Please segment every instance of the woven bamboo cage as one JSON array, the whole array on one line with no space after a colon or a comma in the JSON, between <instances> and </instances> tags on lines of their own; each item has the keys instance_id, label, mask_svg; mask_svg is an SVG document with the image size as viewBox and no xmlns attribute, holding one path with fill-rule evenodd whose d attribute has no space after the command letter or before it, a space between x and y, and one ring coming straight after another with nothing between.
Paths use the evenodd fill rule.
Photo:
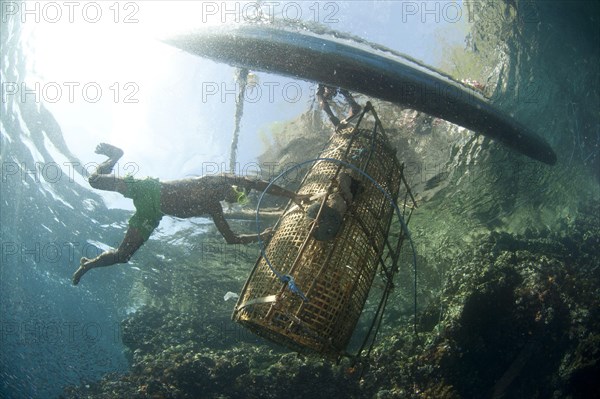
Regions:
<instances>
[{"instance_id":1,"label":"woven bamboo cage","mask_svg":"<svg viewBox=\"0 0 600 399\"><path fill-rule=\"evenodd\" d=\"M406 212L413 208L406 203L413 197L403 175L403 171L372 107L368 103L356 126L338 130L333 136L304 178L298 193L312 195L314 206L303 209L291 202L277 224L275 233L259 258L241 293L232 318L257 334L301 353L316 353L324 357L336 359L343 355L361 314L378 268L394 277L404 234L400 232L393 243L388 238L399 198L404 198L399 208ZM305 296L294 294L280 278L284 274L292 276L296 286ZM361 121L373 125L371 129L360 128ZM374 118L363 118L367 111L372 112ZM340 208L340 194L343 202Z\"/></svg>"}]
</instances>

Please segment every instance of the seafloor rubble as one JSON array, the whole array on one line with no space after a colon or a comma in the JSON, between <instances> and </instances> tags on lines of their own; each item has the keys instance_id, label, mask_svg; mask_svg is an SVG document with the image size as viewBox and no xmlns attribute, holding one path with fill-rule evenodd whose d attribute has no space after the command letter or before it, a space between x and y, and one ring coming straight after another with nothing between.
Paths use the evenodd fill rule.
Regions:
<instances>
[{"instance_id":1,"label":"seafloor rubble","mask_svg":"<svg viewBox=\"0 0 600 399\"><path fill-rule=\"evenodd\" d=\"M395 325L393 320L364 364L353 364L345 358L338 365L314 358L303 358L255 339L252 335L231 327L235 334L222 334L217 323L211 324L190 312L175 312L163 306L145 307L123 322L123 341L130 351L131 371L124 375L109 375L99 382L65 389L64 398L249 398L309 397L314 398L350 397L361 398L598 398L600 364L600 204L594 203L579 212L576 217L565 221L560 229L537 231L529 230L523 234L491 233L470 253L455 259L446 275L443 290L419 316L416 336L412 324Z\"/></svg>"}]
</instances>

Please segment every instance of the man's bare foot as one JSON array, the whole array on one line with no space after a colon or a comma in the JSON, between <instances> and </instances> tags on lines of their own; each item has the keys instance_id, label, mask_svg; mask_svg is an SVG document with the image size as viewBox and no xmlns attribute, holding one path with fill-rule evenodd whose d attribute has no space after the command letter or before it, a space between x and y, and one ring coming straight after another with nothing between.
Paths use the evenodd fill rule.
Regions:
<instances>
[{"instance_id":1,"label":"man's bare foot","mask_svg":"<svg viewBox=\"0 0 600 399\"><path fill-rule=\"evenodd\" d=\"M86 266L89 260L88 258L82 257L80 262L80 266L77 270L73 275L72 277L72 281L73 285L78 285L79 282L81 278L90 268L87 268Z\"/></svg>"},{"instance_id":2,"label":"man's bare foot","mask_svg":"<svg viewBox=\"0 0 600 399\"><path fill-rule=\"evenodd\" d=\"M121 158L123 154L123 150L115 146L111 145L107 143L102 143L98 144L94 152L101 155L105 155L112 159L117 159Z\"/></svg>"},{"instance_id":3,"label":"man's bare foot","mask_svg":"<svg viewBox=\"0 0 600 399\"><path fill-rule=\"evenodd\" d=\"M349 127L348 121L345 119L341 121L340 122L335 128L335 131L338 132L339 132Z\"/></svg>"}]
</instances>

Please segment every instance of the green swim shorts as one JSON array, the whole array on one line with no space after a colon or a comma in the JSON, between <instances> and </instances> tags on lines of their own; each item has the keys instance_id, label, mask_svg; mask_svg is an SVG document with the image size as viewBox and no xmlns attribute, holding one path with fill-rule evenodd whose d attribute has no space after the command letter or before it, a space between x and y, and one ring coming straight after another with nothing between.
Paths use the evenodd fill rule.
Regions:
<instances>
[{"instance_id":1,"label":"green swim shorts","mask_svg":"<svg viewBox=\"0 0 600 399\"><path fill-rule=\"evenodd\" d=\"M158 226L163 215L160 206L161 185L158 179L148 178L140 180L136 179L131 176L126 176L124 180L127 186L127 190L124 196L133 200L136 211L133 216L129 219L129 226L137 229L141 234L144 240L147 241L154 229Z\"/></svg>"}]
</instances>

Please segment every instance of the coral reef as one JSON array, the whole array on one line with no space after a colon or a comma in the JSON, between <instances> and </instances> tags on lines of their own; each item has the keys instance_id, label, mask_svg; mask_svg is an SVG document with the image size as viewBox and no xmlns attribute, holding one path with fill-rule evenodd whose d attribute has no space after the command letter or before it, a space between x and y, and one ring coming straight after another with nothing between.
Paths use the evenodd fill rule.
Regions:
<instances>
[{"instance_id":1,"label":"coral reef","mask_svg":"<svg viewBox=\"0 0 600 399\"><path fill-rule=\"evenodd\" d=\"M103 398L107 397L164 398L313 397L436 398L501 397L528 398L591 398L600 391L596 376L600 370L600 254L600 204L596 203L584 209L560 231L530 231L522 235L492 233L466 257L455 259L454 266L448 271L443 291L419 316L416 336L411 325L391 323L369 358L357 365L344 358L338 365L316 358L303 358L270 345L231 325L224 331L208 320L199 320L189 313L179 313L156 307L143 308L124 321L122 337L130 351L131 371L125 375L110 375L98 383L67 388L64 398Z\"/></svg>"}]
</instances>

